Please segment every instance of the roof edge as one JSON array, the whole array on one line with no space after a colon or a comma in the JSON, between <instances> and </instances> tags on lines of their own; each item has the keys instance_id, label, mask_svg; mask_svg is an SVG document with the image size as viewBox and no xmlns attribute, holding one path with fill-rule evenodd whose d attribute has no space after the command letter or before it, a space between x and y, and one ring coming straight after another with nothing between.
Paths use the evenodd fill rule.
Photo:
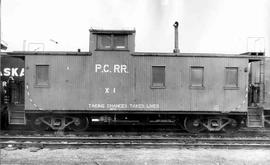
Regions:
<instances>
[{"instance_id":1,"label":"roof edge","mask_svg":"<svg viewBox=\"0 0 270 165\"><path fill-rule=\"evenodd\" d=\"M114 30L110 29L91 29L93 28L89 29L90 32L94 34L132 34L137 32L135 31L137 30L133 29L134 30L128 29L129 30L125 29Z\"/></svg>"},{"instance_id":2,"label":"roof edge","mask_svg":"<svg viewBox=\"0 0 270 165\"><path fill-rule=\"evenodd\" d=\"M75 52L67 51L15 51L11 52L7 52L7 54L14 55L24 55L22 56L27 55L73 55L84 56L88 56L92 55L92 52L77 52L73 51Z\"/></svg>"},{"instance_id":3,"label":"roof edge","mask_svg":"<svg viewBox=\"0 0 270 165\"><path fill-rule=\"evenodd\" d=\"M153 56L170 57L211 57L228 58L262 58L262 56L255 56L240 54L233 54L215 53L166 53L148 52L135 52L130 54L133 56Z\"/></svg>"}]
</instances>

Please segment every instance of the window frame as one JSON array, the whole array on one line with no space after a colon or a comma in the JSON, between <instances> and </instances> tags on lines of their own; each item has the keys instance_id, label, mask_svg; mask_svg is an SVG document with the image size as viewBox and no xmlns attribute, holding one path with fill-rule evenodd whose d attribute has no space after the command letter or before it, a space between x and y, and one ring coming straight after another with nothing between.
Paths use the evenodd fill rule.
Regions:
<instances>
[{"instance_id":1,"label":"window frame","mask_svg":"<svg viewBox=\"0 0 270 165\"><path fill-rule=\"evenodd\" d=\"M165 89L166 87L166 66L164 65L154 65L152 66L151 67L151 84L150 88L155 89ZM162 86L158 86L154 85L154 79L153 68L156 67L164 68L164 74L163 78L164 76L164 81Z\"/></svg>"},{"instance_id":2,"label":"window frame","mask_svg":"<svg viewBox=\"0 0 270 165\"><path fill-rule=\"evenodd\" d=\"M128 34L97 34L96 37L96 50L99 51L129 51L128 44ZM98 38L102 38L100 37L104 35L106 35L110 36L110 48L100 48L99 44L99 40L101 40ZM124 36L125 48L116 48L115 43L115 36Z\"/></svg>"},{"instance_id":3,"label":"window frame","mask_svg":"<svg viewBox=\"0 0 270 165\"><path fill-rule=\"evenodd\" d=\"M224 89L227 90L238 90L239 88L239 67L225 67L224 76ZM235 86L227 84L226 85L227 81L227 69L236 69L237 73L236 85Z\"/></svg>"},{"instance_id":4,"label":"window frame","mask_svg":"<svg viewBox=\"0 0 270 165\"><path fill-rule=\"evenodd\" d=\"M204 70L205 70L204 66L190 66L190 76L189 81L190 79L189 84L190 89L205 89L204 81L205 77L204 79L205 75ZM202 73L201 84L200 86L196 85L193 85L192 80L192 70L193 68L198 69L198 68L202 69Z\"/></svg>"},{"instance_id":5,"label":"window frame","mask_svg":"<svg viewBox=\"0 0 270 165\"><path fill-rule=\"evenodd\" d=\"M96 49L99 50L111 50L112 48L112 35L106 34L98 34L96 40ZM99 41L102 42L99 40L102 40L102 36L109 36L110 38L110 48L100 48L99 45L100 47Z\"/></svg>"},{"instance_id":6,"label":"window frame","mask_svg":"<svg viewBox=\"0 0 270 165\"><path fill-rule=\"evenodd\" d=\"M111 42L112 40L112 49L115 50L128 50L128 35L120 34L113 34L112 37ZM115 40L116 36L124 36L124 44L125 48L116 48Z\"/></svg>"},{"instance_id":7,"label":"window frame","mask_svg":"<svg viewBox=\"0 0 270 165\"><path fill-rule=\"evenodd\" d=\"M36 64L35 67L35 84L34 82L35 86L36 87L50 87L50 65L46 64ZM48 79L46 84L38 84L38 69L36 69L40 66L47 66L48 71L47 69L48 76L47 74Z\"/></svg>"}]
</instances>

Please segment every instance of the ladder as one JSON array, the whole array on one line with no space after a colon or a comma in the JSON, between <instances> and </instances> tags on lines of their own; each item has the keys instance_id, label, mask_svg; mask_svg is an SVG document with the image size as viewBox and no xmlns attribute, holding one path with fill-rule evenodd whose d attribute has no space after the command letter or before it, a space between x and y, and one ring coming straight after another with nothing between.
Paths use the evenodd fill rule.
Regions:
<instances>
[{"instance_id":1,"label":"ladder","mask_svg":"<svg viewBox=\"0 0 270 165\"><path fill-rule=\"evenodd\" d=\"M9 116L9 124L14 125L12 124L17 125L25 125L26 123L25 112L24 108L24 104L19 104L21 105L10 105L8 109L10 110L8 112Z\"/></svg>"}]
</instances>

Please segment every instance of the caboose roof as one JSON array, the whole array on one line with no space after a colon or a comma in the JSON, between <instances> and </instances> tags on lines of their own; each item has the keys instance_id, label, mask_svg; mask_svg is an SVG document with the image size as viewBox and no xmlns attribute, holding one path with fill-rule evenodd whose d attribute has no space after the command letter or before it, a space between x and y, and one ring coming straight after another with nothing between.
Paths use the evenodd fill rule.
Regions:
<instances>
[{"instance_id":1,"label":"caboose roof","mask_svg":"<svg viewBox=\"0 0 270 165\"><path fill-rule=\"evenodd\" d=\"M20 56L20 55L24 56L29 55L56 55L73 56L88 56L93 54L90 52L77 52L73 51L75 52L69 51L15 51L13 52L8 52L9 55L16 55Z\"/></svg>"},{"instance_id":2,"label":"caboose roof","mask_svg":"<svg viewBox=\"0 0 270 165\"><path fill-rule=\"evenodd\" d=\"M263 56L257 57L259 56L254 56L243 54L233 54L215 53L167 53L149 52L135 52L131 54L134 56L156 56L173 57L204 57L227 58L250 58L259 59Z\"/></svg>"},{"instance_id":3,"label":"caboose roof","mask_svg":"<svg viewBox=\"0 0 270 165\"><path fill-rule=\"evenodd\" d=\"M256 56L245 53L241 54L234 54L214 53L173 53L155 52L135 52L131 53L132 56L136 56L141 57L145 56L150 57L148 56L155 57L199 57L218 58L247 58L253 61L256 60L260 60L263 58L267 58L264 56ZM5 52L6 55L24 56L31 55L38 55L64 56L91 56L92 54L92 52L81 52L63 51L16 51L12 52Z\"/></svg>"},{"instance_id":4,"label":"caboose roof","mask_svg":"<svg viewBox=\"0 0 270 165\"><path fill-rule=\"evenodd\" d=\"M90 31L90 32L94 34L132 34L136 32L135 29L117 29L119 30L111 29L94 29L92 28L88 30Z\"/></svg>"}]
</instances>

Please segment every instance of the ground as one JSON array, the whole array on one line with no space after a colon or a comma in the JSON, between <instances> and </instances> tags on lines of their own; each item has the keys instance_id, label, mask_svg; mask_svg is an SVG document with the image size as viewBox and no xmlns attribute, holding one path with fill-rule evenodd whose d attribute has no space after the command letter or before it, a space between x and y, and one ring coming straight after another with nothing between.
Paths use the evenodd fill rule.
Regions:
<instances>
[{"instance_id":1,"label":"ground","mask_svg":"<svg viewBox=\"0 0 270 165\"><path fill-rule=\"evenodd\" d=\"M270 161L270 149L199 149L195 148L189 149L178 148L180 149L172 148L153 149L149 148L92 148L70 149L42 149L35 152L30 148L17 150L11 150L1 149L1 165L8 164L34 164L32 165L41 164L49 165L54 164L56 165L63 164L67 165L72 164L109 165L127 165L133 165L137 164L142 165L162 165L167 164L172 165L176 164L187 165L226 165L268 165Z\"/></svg>"}]
</instances>

